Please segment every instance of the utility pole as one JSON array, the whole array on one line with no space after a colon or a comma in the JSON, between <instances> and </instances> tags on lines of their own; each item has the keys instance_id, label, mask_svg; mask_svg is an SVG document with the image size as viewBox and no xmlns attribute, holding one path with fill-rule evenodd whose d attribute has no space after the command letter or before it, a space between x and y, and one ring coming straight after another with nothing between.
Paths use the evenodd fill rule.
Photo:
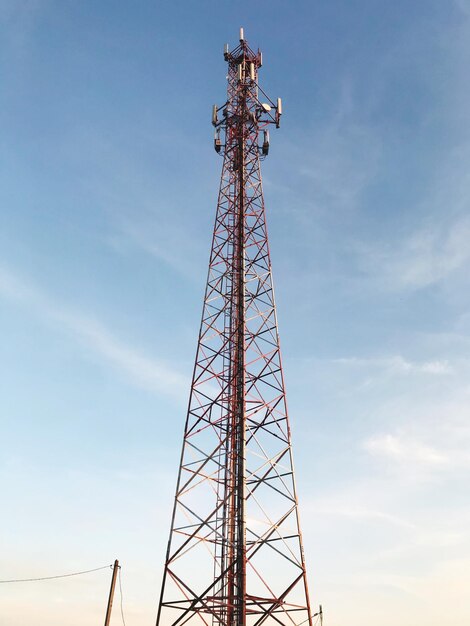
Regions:
<instances>
[{"instance_id":1,"label":"utility pole","mask_svg":"<svg viewBox=\"0 0 470 626\"><path fill-rule=\"evenodd\" d=\"M119 565L119 561L116 559L114 563L111 583L109 595L106 615L105 622L104 626L109 626L110 622L115 588L118 571L120 567Z\"/></svg>"}]
</instances>

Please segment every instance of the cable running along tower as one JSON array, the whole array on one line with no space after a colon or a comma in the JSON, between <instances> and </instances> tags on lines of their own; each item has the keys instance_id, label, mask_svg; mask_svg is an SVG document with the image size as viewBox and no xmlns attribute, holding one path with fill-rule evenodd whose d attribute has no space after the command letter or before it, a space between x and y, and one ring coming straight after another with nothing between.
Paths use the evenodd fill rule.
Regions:
<instances>
[{"instance_id":1,"label":"cable running along tower","mask_svg":"<svg viewBox=\"0 0 470 626\"><path fill-rule=\"evenodd\" d=\"M244 626L312 624L292 460L290 434L283 379L260 168L260 162L269 152L269 125L279 126L282 100L271 101L257 83L263 56L249 47L240 30L240 44L231 52L226 45L224 55L228 65L228 90L226 103L213 109L216 151L223 155L223 166L198 346L191 390L156 626Z\"/></svg>"}]
</instances>

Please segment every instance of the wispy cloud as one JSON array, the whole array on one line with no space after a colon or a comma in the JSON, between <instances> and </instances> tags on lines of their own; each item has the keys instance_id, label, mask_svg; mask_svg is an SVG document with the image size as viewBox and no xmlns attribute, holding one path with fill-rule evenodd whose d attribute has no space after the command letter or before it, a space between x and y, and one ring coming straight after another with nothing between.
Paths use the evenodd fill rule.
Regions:
<instances>
[{"instance_id":1,"label":"wispy cloud","mask_svg":"<svg viewBox=\"0 0 470 626\"><path fill-rule=\"evenodd\" d=\"M389 246L370 246L362 250L363 255L362 262L366 264L371 275L380 277L381 284L391 289L418 289L439 283L454 273L468 265L470 261L470 248L468 244L470 237L470 218L465 216L455 219L449 223L440 223L420 229L411 235L402 243L395 247Z\"/></svg>"},{"instance_id":2,"label":"wispy cloud","mask_svg":"<svg viewBox=\"0 0 470 626\"><path fill-rule=\"evenodd\" d=\"M169 219L156 214L141 212L139 220L122 217L116 221L116 234L113 239L118 245L121 240L126 245L130 244L149 254L186 278L196 280L200 272L194 268L194 258L201 252L200 247L193 237L188 236L188 230L176 224Z\"/></svg>"},{"instance_id":3,"label":"wispy cloud","mask_svg":"<svg viewBox=\"0 0 470 626\"><path fill-rule=\"evenodd\" d=\"M372 358L349 357L333 359L334 363L356 367L375 368L379 368L393 374L420 374L443 375L452 373L453 369L448 360L435 360L418 362L414 362L406 359L400 355L393 355L395 356Z\"/></svg>"},{"instance_id":4,"label":"wispy cloud","mask_svg":"<svg viewBox=\"0 0 470 626\"><path fill-rule=\"evenodd\" d=\"M304 156L300 174L309 180L314 190L313 200L317 206L328 206L329 210L335 209L350 210L356 207L363 191L374 177L381 152L380 141L371 129L341 117L332 121L330 126L324 128L311 140L315 149L310 148Z\"/></svg>"},{"instance_id":5,"label":"wispy cloud","mask_svg":"<svg viewBox=\"0 0 470 626\"><path fill-rule=\"evenodd\" d=\"M433 143L428 152L422 151L415 157L427 165L422 170L423 182L415 187L417 196L403 197L404 205L392 207L396 215L404 215L396 232L387 232L378 241L370 240L357 247L358 266L373 282L375 289L383 291L416 291L427 287L446 285L456 276L465 281L470 267L470 249L468 242L470 235L470 221L468 209L470 194L470 156L469 115L470 92L466 78L470 56L470 3L466 0L456 0L453 5L462 11L462 19L440 32L440 50L444 41L447 54L439 59L443 65L439 70L428 63L426 70L435 98L429 100L429 122L435 129L435 140L439 142L439 150ZM416 182L406 176L396 181L397 186L408 184L413 188ZM436 85L442 85L437 92Z\"/></svg>"},{"instance_id":6,"label":"wispy cloud","mask_svg":"<svg viewBox=\"0 0 470 626\"><path fill-rule=\"evenodd\" d=\"M374 456L382 459L391 460L401 465L405 464L409 467L414 467L418 466L427 468L432 467L446 467L450 462L448 456L441 451L429 445L400 436L391 434L385 434L368 438L363 445L365 450Z\"/></svg>"},{"instance_id":7,"label":"wispy cloud","mask_svg":"<svg viewBox=\"0 0 470 626\"><path fill-rule=\"evenodd\" d=\"M289 155L289 160L299 165L293 170L295 178L290 183L293 192L297 194L303 188L305 196L290 204L286 208L303 222L311 220L313 208L317 219L315 223L318 228L318 213L329 216L352 211L360 206L361 195L377 174L383 151L382 140L374 127L360 119L358 112L362 105L358 100L352 75L344 75L335 86L337 94L333 108L328 118L324 123L313 126L299 136L295 145L291 144L285 145L284 149ZM280 182L268 179L269 184L279 191ZM287 176L283 170L283 179Z\"/></svg>"},{"instance_id":8,"label":"wispy cloud","mask_svg":"<svg viewBox=\"0 0 470 626\"><path fill-rule=\"evenodd\" d=\"M134 385L152 392L166 394L181 399L188 391L188 379L166 363L143 354L119 339L97 320L59 305L47 294L7 269L0 267L0 296L17 302L29 308L42 317L59 324L61 330L70 333L88 347L96 356L105 361L122 374Z\"/></svg>"},{"instance_id":9,"label":"wispy cloud","mask_svg":"<svg viewBox=\"0 0 470 626\"><path fill-rule=\"evenodd\" d=\"M456 5L465 15L470 17L470 1L468 0L455 0Z\"/></svg>"},{"instance_id":10,"label":"wispy cloud","mask_svg":"<svg viewBox=\"0 0 470 626\"><path fill-rule=\"evenodd\" d=\"M380 524L384 523L399 527L399 528L414 529L416 528L415 524L398 516L382 511L359 506L346 505L338 503L336 506L327 505L320 503L314 503L309 507L314 514L319 515L324 515L330 517L342 517L354 520L371 523L376 522Z\"/></svg>"},{"instance_id":11,"label":"wispy cloud","mask_svg":"<svg viewBox=\"0 0 470 626\"><path fill-rule=\"evenodd\" d=\"M0 28L2 31L2 48L3 54L8 54L10 62L20 59L30 51L31 36L37 21L44 9L48 8L50 4L49 0L2 0L0 3Z\"/></svg>"}]
</instances>

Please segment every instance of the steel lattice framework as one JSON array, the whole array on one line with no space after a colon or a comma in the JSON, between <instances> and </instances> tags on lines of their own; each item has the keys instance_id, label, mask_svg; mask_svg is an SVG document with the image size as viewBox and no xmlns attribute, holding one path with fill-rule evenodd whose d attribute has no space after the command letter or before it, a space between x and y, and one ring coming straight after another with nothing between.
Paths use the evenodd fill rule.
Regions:
<instances>
[{"instance_id":1,"label":"steel lattice framework","mask_svg":"<svg viewBox=\"0 0 470 626\"><path fill-rule=\"evenodd\" d=\"M281 101L272 102L258 86L258 73L263 57L248 46L241 31L239 47L224 53L228 66L228 98L221 108L214 107L215 148L224 158L200 332L191 391L156 626L195 624L234 626L259 626L264 623L289 626L312 623L294 477L289 426L278 333L259 159L269 152L268 124L280 125Z\"/></svg>"}]
</instances>

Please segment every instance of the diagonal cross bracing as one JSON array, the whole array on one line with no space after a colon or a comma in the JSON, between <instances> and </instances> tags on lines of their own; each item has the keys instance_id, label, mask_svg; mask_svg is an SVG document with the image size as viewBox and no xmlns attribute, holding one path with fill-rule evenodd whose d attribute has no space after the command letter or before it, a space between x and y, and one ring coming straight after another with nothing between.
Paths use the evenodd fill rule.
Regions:
<instances>
[{"instance_id":1,"label":"diagonal cross bracing","mask_svg":"<svg viewBox=\"0 0 470 626\"><path fill-rule=\"evenodd\" d=\"M210 626L312 625L297 500L268 241L260 165L269 148L268 126L279 125L281 110L257 85L262 53L253 51L243 38L238 46L224 55L228 65L227 102L214 112L215 147L224 157L199 338L191 389L156 626L180 626L196 624Z\"/></svg>"}]
</instances>

